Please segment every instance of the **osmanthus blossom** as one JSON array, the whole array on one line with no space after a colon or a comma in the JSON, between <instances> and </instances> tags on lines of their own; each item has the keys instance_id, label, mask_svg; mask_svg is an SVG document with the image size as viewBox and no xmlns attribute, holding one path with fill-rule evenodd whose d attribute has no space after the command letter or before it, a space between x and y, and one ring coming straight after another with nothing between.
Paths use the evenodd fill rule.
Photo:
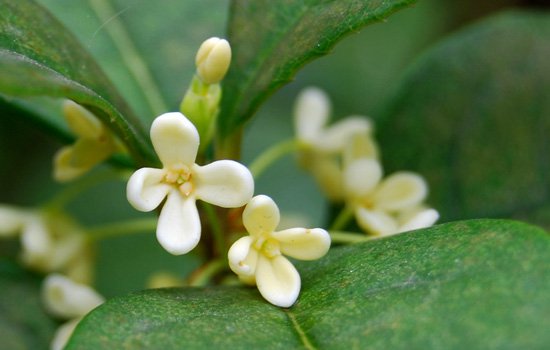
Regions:
<instances>
[{"instance_id":1,"label":"osmanthus blossom","mask_svg":"<svg viewBox=\"0 0 550 350\"><path fill-rule=\"evenodd\" d=\"M377 236L386 236L412 230L432 226L437 220L440 214L434 209L425 207L423 203L429 191L425 180L417 174L410 172L396 172L383 179L383 169L377 160L369 158L360 158L348 165L344 171L344 186L349 205L353 207L358 225L369 234Z\"/></svg>"},{"instance_id":2,"label":"osmanthus blossom","mask_svg":"<svg viewBox=\"0 0 550 350\"><path fill-rule=\"evenodd\" d=\"M303 90L298 96L294 112L294 120L296 136L300 146L299 160L301 165L313 175L321 188L332 201L343 201L342 164L342 154L352 140L361 139L364 154L376 159L378 153L377 147L372 138L371 134L373 129L370 119L364 116L349 116L327 127L331 109L330 101L326 94L318 88L311 87Z\"/></svg>"},{"instance_id":3,"label":"osmanthus blossom","mask_svg":"<svg viewBox=\"0 0 550 350\"><path fill-rule=\"evenodd\" d=\"M229 266L239 277L242 282L252 285L256 284L262 296L272 304L282 307L291 307L297 299L301 288L301 280L299 274L293 265L283 254L301 260L313 260L324 256L330 248L330 236L326 230L318 228L311 229L301 228L294 228L276 231L280 218L279 208L270 197L263 195L257 195L247 205L243 213L243 224L250 235L241 238L232 245L228 253Z\"/></svg>"},{"instance_id":4,"label":"osmanthus blossom","mask_svg":"<svg viewBox=\"0 0 550 350\"><path fill-rule=\"evenodd\" d=\"M60 149L56 154L54 158L54 178L58 181L62 182L72 180L84 174L98 164L110 157L113 153L124 149L121 143L114 136L111 132L96 116L80 105L70 100L66 100L63 105L63 114L70 129L75 135L77 139L73 145L66 146Z\"/></svg>"},{"instance_id":5,"label":"osmanthus blossom","mask_svg":"<svg viewBox=\"0 0 550 350\"><path fill-rule=\"evenodd\" d=\"M52 274L47 276L42 285L42 301L47 312L55 317L69 321L61 325L56 332L50 346L51 350L60 350L64 348L67 342L80 320L89 312L104 302L104 298L93 289L87 285L78 283L60 274Z\"/></svg>"},{"instance_id":6,"label":"osmanthus blossom","mask_svg":"<svg viewBox=\"0 0 550 350\"><path fill-rule=\"evenodd\" d=\"M0 205L0 237L15 237L20 234L21 250L20 258L23 264L32 269L43 273L61 272L80 282L88 282L92 277L92 263L91 248L86 240L85 234L71 218L60 212L54 211L25 209L7 205Z\"/></svg>"},{"instance_id":7,"label":"osmanthus blossom","mask_svg":"<svg viewBox=\"0 0 550 350\"><path fill-rule=\"evenodd\" d=\"M193 124L180 112L171 112L157 117L152 124L150 134L154 148L162 163L162 169L152 168L140 168L130 178L127 185L127 198L131 205L138 210L146 212L155 209L166 199L159 216L156 234L159 242L169 253L176 255L185 254L195 247L199 241L201 233L201 225L196 203L197 199L225 208L241 207L251 199L254 189L253 177L246 167L232 160L220 160L201 167L195 163L199 145L199 135Z\"/></svg>"}]
</instances>

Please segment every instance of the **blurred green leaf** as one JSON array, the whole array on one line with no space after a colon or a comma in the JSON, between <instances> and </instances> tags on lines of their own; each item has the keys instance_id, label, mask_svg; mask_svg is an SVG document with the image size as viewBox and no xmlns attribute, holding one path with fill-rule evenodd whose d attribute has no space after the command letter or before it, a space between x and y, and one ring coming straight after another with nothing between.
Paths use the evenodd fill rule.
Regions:
<instances>
[{"instance_id":1,"label":"blurred green leaf","mask_svg":"<svg viewBox=\"0 0 550 350\"><path fill-rule=\"evenodd\" d=\"M318 349L351 348L363 349L412 348L478 349L511 348L542 348L550 342L549 297L550 279L547 262L550 251L550 237L541 229L517 222L492 220L475 220L446 224L415 232L355 245L335 248L322 260L298 264L302 277L302 293L296 305L289 309L276 308L263 300L255 289L228 287L147 290L112 299L88 315L78 327L69 345L69 349L134 349L138 348L187 349L226 348L236 349L267 348L293 349L298 348Z\"/></svg>"},{"instance_id":2,"label":"blurred green leaf","mask_svg":"<svg viewBox=\"0 0 550 350\"><path fill-rule=\"evenodd\" d=\"M41 304L39 291L40 287L40 278L23 270L16 264L3 258L0 262L0 330L1 348L6 349L43 349L48 347L58 324L45 314Z\"/></svg>"},{"instance_id":3,"label":"blurred green leaf","mask_svg":"<svg viewBox=\"0 0 550 350\"><path fill-rule=\"evenodd\" d=\"M443 220L451 220L479 217L508 217L527 220L550 228L550 148L548 143L550 132L550 19L549 13L509 12L492 17L458 32L435 47L411 67L380 123L378 137L380 141L384 164L389 172L397 170L414 170L426 177L431 189L430 202L441 212Z\"/></svg>"},{"instance_id":4,"label":"blurred green leaf","mask_svg":"<svg viewBox=\"0 0 550 350\"><path fill-rule=\"evenodd\" d=\"M0 34L0 93L10 96L20 97L33 96L47 96L61 98L69 98L89 108L114 130L128 146L134 157L139 163L150 163L155 161L156 157L145 133L131 111L96 63L67 30L44 9L30 0L13 1L0 0Z\"/></svg>"},{"instance_id":5,"label":"blurred green leaf","mask_svg":"<svg viewBox=\"0 0 550 350\"><path fill-rule=\"evenodd\" d=\"M329 53L331 48L345 35L358 30L363 26L381 20L401 8L411 4L415 0L400 0L382 1L378 0L312 1L246 1L236 0L232 2L228 30L228 35L233 51L232 65L223 84L224 92L219 120L220 132L224 135L229 135L240 125L250 119L261 103L276 90L291 80L299 69L308 62L318 57Z\"/></svg>"}]
</instances>

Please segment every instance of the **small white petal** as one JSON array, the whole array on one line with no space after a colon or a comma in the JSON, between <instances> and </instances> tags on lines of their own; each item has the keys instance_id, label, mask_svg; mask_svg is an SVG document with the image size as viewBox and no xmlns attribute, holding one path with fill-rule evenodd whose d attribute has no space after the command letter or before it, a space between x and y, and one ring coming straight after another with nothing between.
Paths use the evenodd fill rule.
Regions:
<instances>
[{"instance_id":1,"label":"small white petal","mask_svg":"<svg viewBox=\"0 0 550 350\"><path fill-rule=\"evenodd\" d=\"M53 244L51 235L41 215L35 215L29 219L24 227L21 235L22 257L24 263L30 266L35 266L40 265L44 262L44 258L50 256L50 253L53 248Z\"/></svg>"},{"instance_id":2,"label":"small white petal","mask_svg":"<svg viewBox=\"0 0 550 350\"><path fill-rule=\"evenodd\" d=\"M268 301L273 304L280 307L289 307L293 305L297 299L301 288L301 282L299 274L290 261L281 255L275 257L270 259L260 254L258 260L256 275L256 281L258 289L263 297Z\"/></svg>"},{"instance_id":3,"label":"small white petal","mask_svg":"<svg viewBox=\"0 0 550 350\"><path fill-rule=\"evenodd\" d=\"M352 137L344 148L342 156L342 162L344 167L348 166L354 161L363 158L379 159L379 153L378 146L371 135L366 133L364 134L357 134Z\"/></svg>"},{"instance_id":4,"label":"small white petal","mask_svg":"<svg viewBox=\"0 0 550 350\"><path fill-rule=\"evenodd\" d=\"M310 87L310 88L305 89L298 95L295 107L294 114L295 129L298 138L307 142L311 142L316 140L320 134L329 117L331 107L329 98L327 96L323 91L317 88Z\"/></svg>"},{"instance_id":5,"label":"small white petal","mask_svg":"<svg viewBox=\"0 0 550 350\"><path fill-rule=\"evenodd\" d=\"M96 307L104 302L104 298L89 286L82 284L76 283L62 275L58 274L52 274L47 276L43 284L42 291L42 299L46 309L50 313L55 316L69 319L83 316Z\"/></svg>"},{"instance_id":6,"label":"small white petal","mask_svg":"<svg viewBox=\"0 0 550 350\"><path fill-rule=\"evenodd\" d=\"M419 204L426 198L428 190L425 182L423 178L417 174L406 172L400 172L391 175L382 181L373 196L373 201L377 209L392 211L397 211L412 207Z\"/></svg>"},{"instance_id":7,"label":"small white petal","mask_svg":"<svg viewBox=\"0 0 550 350\"><path fill-rule=\"evenodd\" d=\"M411 213L405 217L401 218L400 216L400 220L403 220L403 224L399 227L399 232L404 232L429 227L433 225L439 218L439 213L434 209L425 209L419 210L414 212L414 214Z\"/></svg>"},{"instance_id":8,"label":"small white petal","mask_svg":"<svg viewBox=\"0 0 550 350\"><path fill-rule=\"evenodd\" d=\"M228 252L228 260L231 270L238 275L243 277L254 276L258 257L258 252L251 246L253 242L252 238L249 236L245 236L236 241L231 247Z\"/></svg>"},{"instance_id":9,"label":"small white petal","mask_svg":"<svg viewBox=\"0 0 550 350\"><path fill-rule=\"evenodd\" d=\"M22 229L29 215L22 210L16 207L7 205L0 205L0 237L12 237L17 235Z\"/></svg>"},{"instance_id":10,"label":"small white petal","mask_svg":"<svg viewBox=\"0 0 550 350\"><path fill-rule=\"evenodd\" d=\"M226 73L229 67L231 59L231 48L227 40L215 37L211 37L202 43L197 53L195 61L198 75L200 76L201 80L208 84L215 84L222 80Z\"/></svg>"},{"instance_id":11,"label":"small white petal","mask_svg":"<svg viewBox=\"0 0 550 350\"><path fill-rule=\"evenodd\" d=\"M178 112L172 112L163 114L155 119L152 124L150 132L151 141L157 154L165 168L176 168L183 165L188 166L194 164L199 145L199 135L194 125L182 114Z\"/></svg>"},{"instance_id":12,"label":"small white petal","mask_svg":"<svg viewBox=\"0 0 550 350\"><path fill-rule=\"evenodd\" d=\"M330 236L326 230L319 228L310 229L300 228L289 229L272 233L272 237L278 240L280 244L280 249L283 254L297 259L306 260L312 260L317 259L325 255L329 250L331 242Z\"/></svg>"},{"instance_id":13,"label":"small white petal","mask_svg":"<svg viewBox=\"0 0 550 350\"><path fill-rule=\"evenodd\" d=\"M202 167L197 165L193 165L193 183L195 187L195 194L197 198L209 203L226 208L240 207L246 204L252 197L254 190L254 180L248 168L237 162L230 160L220 160Z\"/></svg>"},{"instance_id":14,"label":"small white petal","mask_svg":"<svg viewBox=\"0 0 550 350\"><path fill-rule=\"evenodd\" d=\"M243 223L248 232L253 236L258 236L266 233L271 234L277 227L280 220L280 213L278 208L274 201L270 197L263 195L259 195L252 198L245 208L242 216L243 218Z\"/></svg>"},{"instance_id":15,"label":"small white petal","mask_svg":"<svg viewBox=\"0 0 550 350\"><path fill-rule=\"evenodd\" d=\"M172 254L177 255L185 254L194 248L199 243L201 232L201 225L199 216L194 197L184 197L177 189L173 189L169 194L160 214L157 227L157 238L162 247Z\"/></svg>"},{"instance_id":16,"label":"small white petal","mask_svg":"<svg viewBox=\"0 0 550 350\"><path fill-rule=\"evenodd\" d=\"M317 138L315 144L316 149L323 152L331 153L343 151L345 147L355 135L368 134L372 128L370 121L365 117L355 116L357 117L349 117L342 120L325 129Z\"/></svg>"},{"instance_id":17,"label":"small white petal","mask_svg":"<svg viewBox=\"0 0 550 350\"><path fill-rule=\"evenodd\" d=\"M331 201L340 201L344 199L343 182L343 173L340 165L336 159L332 157L324 155L318 155L310 154L310 167L309 169L321 189Z\"/></svg>"},{"instance_id":18,"label":"small white petal","mask_svg":"<svg viewBox=\"0 0 550 350\"><path fill-rule=\"evenodd\" d=\"M70 100L66 100L63 105L63 113L69 127L73 133L82 138L99 138L103 130L101 121L96 116L80 105Z\"/></svg>"},{"instance_id":19,"label":"small white petal","mask_svg":"<svg viewBox=\"0 0 550 350\"><path fill-rule=\"evenodd\" d=\"M379 162L373 159L363 158L351 163L344 171L343 175L344 187L348 196L352 198L360 198L369 195L378 184L382 176L382 168Z\"/></svg>"},{"instance_id":20,"label":"small white petal","mask_svg":"<svg viewBox=\"0 0 550 350\"><path fill-rule=\"evenodd\" d=\"M59 326L55 333L54 337L50 344L50 350L63 350L79 322L80 322L81 318L77 318L63 324Z\"/></svg>"},{"instance_id":21,"label":"small white petal","mask_svg":"<svg viewBox=\"0 0 550 350\"><path fill-rule=\"evenodd\" d=\"M146 212L153 210L161 203L168 193L173 187L162 182L165 175L165 171L161 169L147 168L142 168L135 171L130 178L127 185L127 198L129 202L135 209Z\"/></svg>"},{"instance_id":22,"label":"small white petal","mask_svg":"<svg viewBox=\"0 0 550 350\"><path fill-rule=\"evenodd\" d=\"M355 212L358 225L365 231L369 234L373 235L377 235L384 236L394 234L397 232L398 228L397 222L392 217L381 211L374 211L370 210L360 207L358 207Z\"/></svg>"}]
</instances>

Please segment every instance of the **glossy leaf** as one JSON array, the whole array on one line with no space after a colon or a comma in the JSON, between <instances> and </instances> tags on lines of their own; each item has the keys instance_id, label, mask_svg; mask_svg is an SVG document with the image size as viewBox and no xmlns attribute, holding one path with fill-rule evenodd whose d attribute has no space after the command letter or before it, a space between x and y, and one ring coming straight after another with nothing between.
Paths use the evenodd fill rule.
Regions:
<instances>
[{"instance_id":1,"label":"glossy leaf","mask_svg":"<svg viewBox=\"0 0 550 350\"><path fill-rule=\"evenodd\" d=\"M233 51L232 65L224 82L224 92L219 120L220 132L226 136L250 118L262 102L276 90L291 80L299 69L308 62L327 53L345 35L358 30L365 25L381 20L401 8L411 3L415 0L392 0L388 1L370 0L351 0L301 1L289 0L276 2L267 0L255 1L236 0L232 2L228 30L228 35Z\"/></svg>"},{"instance_id":2,"label":"glossy leaf","mask_svg":"<svg viewBox=\"0 0 550 350\"><path fill-rule=\"evenodd\" d=\"M407 348L483 349L500 348L541 348L550 341L548 313L550 309L550 279L547 262L550 251L550 236L540 229L517 222L490 220L476 220L445 224L428 229L355 245L335 248L324 258L318 261L297 264L302 276L302 293L296 305L289 309L276 308L263 300L257 290L235 287L147 290L112 299L88 315L78 327L69 345L69 349L90 349L107 348L126 349L147 348L180 349L228 348L311 349L353 348L368 349Z\"/></svg>"},{"instance_id":3,"label":"glossy leaf","mask_svg":"<svg viewBox=\"0 0 550 350\"><path fill-rule=\"evenodd\" d=\"M134 157L140 163L153 163L156 158L144 131L130 109L111 84L100 68L72 35L44 9L30 0L13 1L0 0L1 11L0 16L0 71L0 93L13 97L44 96L60 98L69 98L87 107L96 113L105 123L110 124L113 129L128 146Z\"/></svg>"},{"instance_id":4,"label":"glossy leaf","mask_svg":"<svg viewBox=\"0 0 550 350\"><path fill-rule=\"evenodd\" d=\"M441 212L443 220L483 217L509 217L528 220L550 228L550 167L548 136L550 132L550 59L550 17L549 13L509 12L490 18L458 32L435 47L411 67L383 118L377 137L380 141L387 172L403 169L417 171L426 177L431 189L430 202Z\"/></svg>"},{"instance_id":5,"label":"glossy leaf","mask_svg":"<svg viewBox=\"0 0 550 350\"><path fill-rule=\"evenodd\" d=\"M57 327L57 323L44 312L39 295L40 279L36 276L23 270L13 262L3 259L0 262L0 336L2 349L47 349Z\"/></svg>"}]
</instances>

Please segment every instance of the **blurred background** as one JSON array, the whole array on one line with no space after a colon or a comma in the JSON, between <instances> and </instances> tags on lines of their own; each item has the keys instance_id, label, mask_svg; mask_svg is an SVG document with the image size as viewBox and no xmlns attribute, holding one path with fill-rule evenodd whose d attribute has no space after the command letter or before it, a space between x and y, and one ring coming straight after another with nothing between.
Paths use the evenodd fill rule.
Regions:
<instances>
[{"instance_id":1,"label":"blurred background","mask_svg":"<svg viewBox=\"0 0 550 350\"><path fill-rule=\"evenodd\" d=\"M332 53L307 65L296 77L294 81L277 92L261 107L256 116L247 126L243 148L242 162L247 164L272 144L293 137L292 118L294 100L299 91L305 87L315 85L327 91L332 100L332 121L353 114L366 115L377 121L395 92L397 83L423 52L449 34L482 18L509 8L533 8L544 11L548 8L548 1L490 0L420 0L417 4L396 13L384 21L366 27L338 43ZM211 36L224 36L229 2L216 0L171 1L113 0L117 17L138 40L135 44L137 50L149 66L169 109L176 110L194 72L194 55L201 42ZM39 206L62 187L51 180L53 153L63 145L60 139L51 135L5 107L0 116L0 202L27 207ZM183 276L198 266L199 262L193 255L173 257L161 249L153 232L102 241L98 251L97 288L108 297L145 288L146 279L157 270L168 270ZM77 36L81 43L89 50L139 115L147 129L155 115L151 114L106 31L109 21L98 18L85 0L38 0ZM256 181L256 194L267 194L277 202L283 215L296 216L309 226L325 226L328 206L311 177L298 168L292 156L288 156L275 164ZM150 215L133 210L125 199L125 182L111 181L92 188L72 203L69 210L85 227Z\"/></svg>"}]
</instances>

